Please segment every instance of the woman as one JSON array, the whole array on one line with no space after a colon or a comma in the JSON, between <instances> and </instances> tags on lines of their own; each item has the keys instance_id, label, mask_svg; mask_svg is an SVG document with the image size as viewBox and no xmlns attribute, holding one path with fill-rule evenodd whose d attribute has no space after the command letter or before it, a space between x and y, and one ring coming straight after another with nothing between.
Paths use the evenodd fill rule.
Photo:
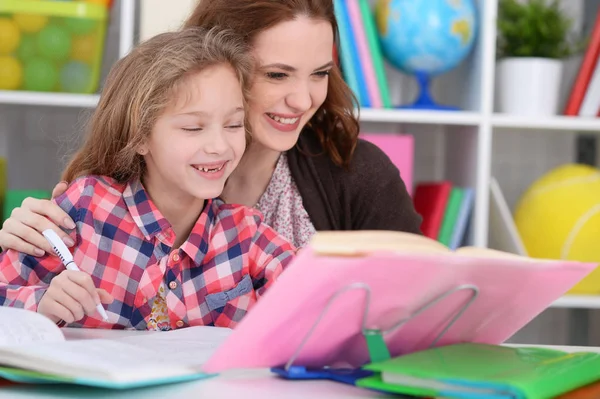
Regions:
<instances>
[{"instance_id":1,"label":"woman","mask_svg":"<svg viewBox=\"0 0 600 399\"><path fill-rule=\"evenodd\" d=\"M421 221L397 169L379 148L358 138L359 122L353 114L354 99L333 59L332 50L337 31L332 0L211 0L200 2L185 25L229 28L247 37L257 64L250 95L249 121L253 139L241 162L229 179L222 196L222 200L258 208L265 215L265 222L299 247L304 246L316 230L394 230L419 233ZM73 224L62 210L50 201L29 198L24 201L21 208L15 209L0 231L0 246L39 256L51 250L40 232L47 228L54 228L69 245L73 244L57 225L72 229ZM53 195L61 194L67 186L62 183L55 187Z\"/></svg>"}]
</instances>

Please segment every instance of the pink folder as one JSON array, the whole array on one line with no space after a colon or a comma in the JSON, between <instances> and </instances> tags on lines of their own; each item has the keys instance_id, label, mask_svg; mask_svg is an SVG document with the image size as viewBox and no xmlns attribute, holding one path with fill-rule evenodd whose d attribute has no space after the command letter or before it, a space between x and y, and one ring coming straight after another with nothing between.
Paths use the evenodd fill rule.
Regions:
<instances>
[{"instance_id":1,"label":"pink folder","mask_svg":"<svg viewBox=\"0 0 600 399\"><path fill-rule=\"evenodd\" d=\"M391 133L361 133L359 137L378 146L390 159L399 170L402 178L407 188L408 192L412 195L413 191L413 170L414 148L414 139L412 135L397 134Z\"/></svg>"},{"instance_id":2,"label":"pink folder","mask_svg":"<svg viewBox=\"0 0 600 399\"><path fill-rule=\"evenodd\" d=\"M597 264L566 261L543 261L532 259L479 258L473 255L418 254L379 252L364 256L317 256L309 246L302 250L294 261L203 367L205 372L220 372L228 369L278 367L286 365L316 324L314 330L298 354L294 364L308 367L341 366L358 367L370 361L361 330L366 298L365 291L358 289L342 292L322 316L323 311L332 297L353 284L365 284L371 291L366 328L386 329L402 319L407 318L432 300L462 285L474 285L479 291L473 302L435 345L441 345L465 342L500 344L510 337L593 270ZM444 329L448 322L471 297L473 291L457 291L435 305L416 316L394 332L384 335L390 354L394 356L428 348Z\"/></svg>"}]
</instances>

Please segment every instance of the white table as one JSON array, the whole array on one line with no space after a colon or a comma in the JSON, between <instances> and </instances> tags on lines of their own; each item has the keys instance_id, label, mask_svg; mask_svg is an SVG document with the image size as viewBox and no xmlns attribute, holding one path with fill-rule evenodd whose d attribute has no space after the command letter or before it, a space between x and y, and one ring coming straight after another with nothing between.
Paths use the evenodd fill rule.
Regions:
<instances>
[{"instance_id":1,"label":"white table","mask_svg":"<svg viewBox=\"0 0 600 399\"><path fill-rule=\"evenodd\" d=\"M276 376L267 370L245 370L226 372L212 378L184 383L122 391L90 388L81 386L21 385L10 387L0 388L0 399L9 398L105 398L125 398L129 399L166 398L172 399L187 398L211 398L264 399L272 398L283 399L300 399L313 398L328 399L377 398L391 398L395 396L379 394L368 390L328 381L287 381ZM70 339L106 338L137 334L155 334L155 332L118 331L96 330L73 330L65 329L65 336ZM600 351L600 347L575 347L553 346L549 348L567 351ZM530 345L514 345L510 346L532 346Z\"/></svg>"},{"instance_id":2,"label":"white table","mask_svg":"<svg viewBox=\"0 0 600 399\"><path fill-rule=\"evenodd\" d=\"M214 378L185 383L122 391L104 390L73 386L35 386L27 387L19 386L0 389L0 398L114 398L139 399L156 398L167 398L171 399L188 398L200 399L207 398L264 399L307 399L311 398L328 399L379 398L391 397L343 384L326 381L286 381L275 376L266 370L250 370L248 371L224 373Z\"/></svg>"}]
</instances>

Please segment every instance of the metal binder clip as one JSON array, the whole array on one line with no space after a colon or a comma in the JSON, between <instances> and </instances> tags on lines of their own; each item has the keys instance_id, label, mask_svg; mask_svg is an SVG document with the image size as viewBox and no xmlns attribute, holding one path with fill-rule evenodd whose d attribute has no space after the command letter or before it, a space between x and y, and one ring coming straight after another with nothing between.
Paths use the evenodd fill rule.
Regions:
<instances>
[{"instance_id":1,"label":"metal binder clip","mask_svg":"<svg viewBox=\"0 0 600 399\"><path fill-rule=\"evenodd\" d=\"M365 304L363 314L361 330L366 342L371 362L383 361L390 358L390 353L384 340L383 335L396 331L415 317L436 305L448 297L460 291L471 291L472 295L469 299L458 311L445 327L432 342L430 346L433 347L455 323L475 300L480 292L477 286L467 284L459 286L443 294L422 306L408 317L402 319L386 330L373 329L366 327L371 301L371 290L369 286L363 283L354 283L342 288L334 293L328 301L319 316L284 367L272 368L272 371L281 376L290 379L328 379L350 384L354 384L357 379L368 377L374 373L359 368L355 369L338 369L326 367L322 369L310 370L302 366L293 365L300 353L331 306L341 295L349 291L359 289L365 291Z\"/></svg>"}]
</instances>

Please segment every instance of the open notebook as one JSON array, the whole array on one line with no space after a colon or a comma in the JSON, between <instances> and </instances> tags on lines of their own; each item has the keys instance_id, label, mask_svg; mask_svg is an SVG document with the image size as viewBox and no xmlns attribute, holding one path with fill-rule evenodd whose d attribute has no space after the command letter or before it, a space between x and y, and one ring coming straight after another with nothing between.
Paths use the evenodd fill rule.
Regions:
<instances>
[{"instance_id":1,"label":"open notebook","mask_svg":"<svg viewBox=\"0 0 600 399\"><path fill-rule=\"evenodd\" d=\"M201 370L201 366L212 354L216 348L230 333L230 329L211 327L193 327L165 332L137 332L128 336L121 331L103 331L104 335L114 332L110 339L82 339L66 340L61 329L45 317L37 313L14 308L0 307L0 377L16 381L36 383L49 382L60 382L111 388L129 388L162 384L211 377Z\"/></svg>"}]
</instances>

